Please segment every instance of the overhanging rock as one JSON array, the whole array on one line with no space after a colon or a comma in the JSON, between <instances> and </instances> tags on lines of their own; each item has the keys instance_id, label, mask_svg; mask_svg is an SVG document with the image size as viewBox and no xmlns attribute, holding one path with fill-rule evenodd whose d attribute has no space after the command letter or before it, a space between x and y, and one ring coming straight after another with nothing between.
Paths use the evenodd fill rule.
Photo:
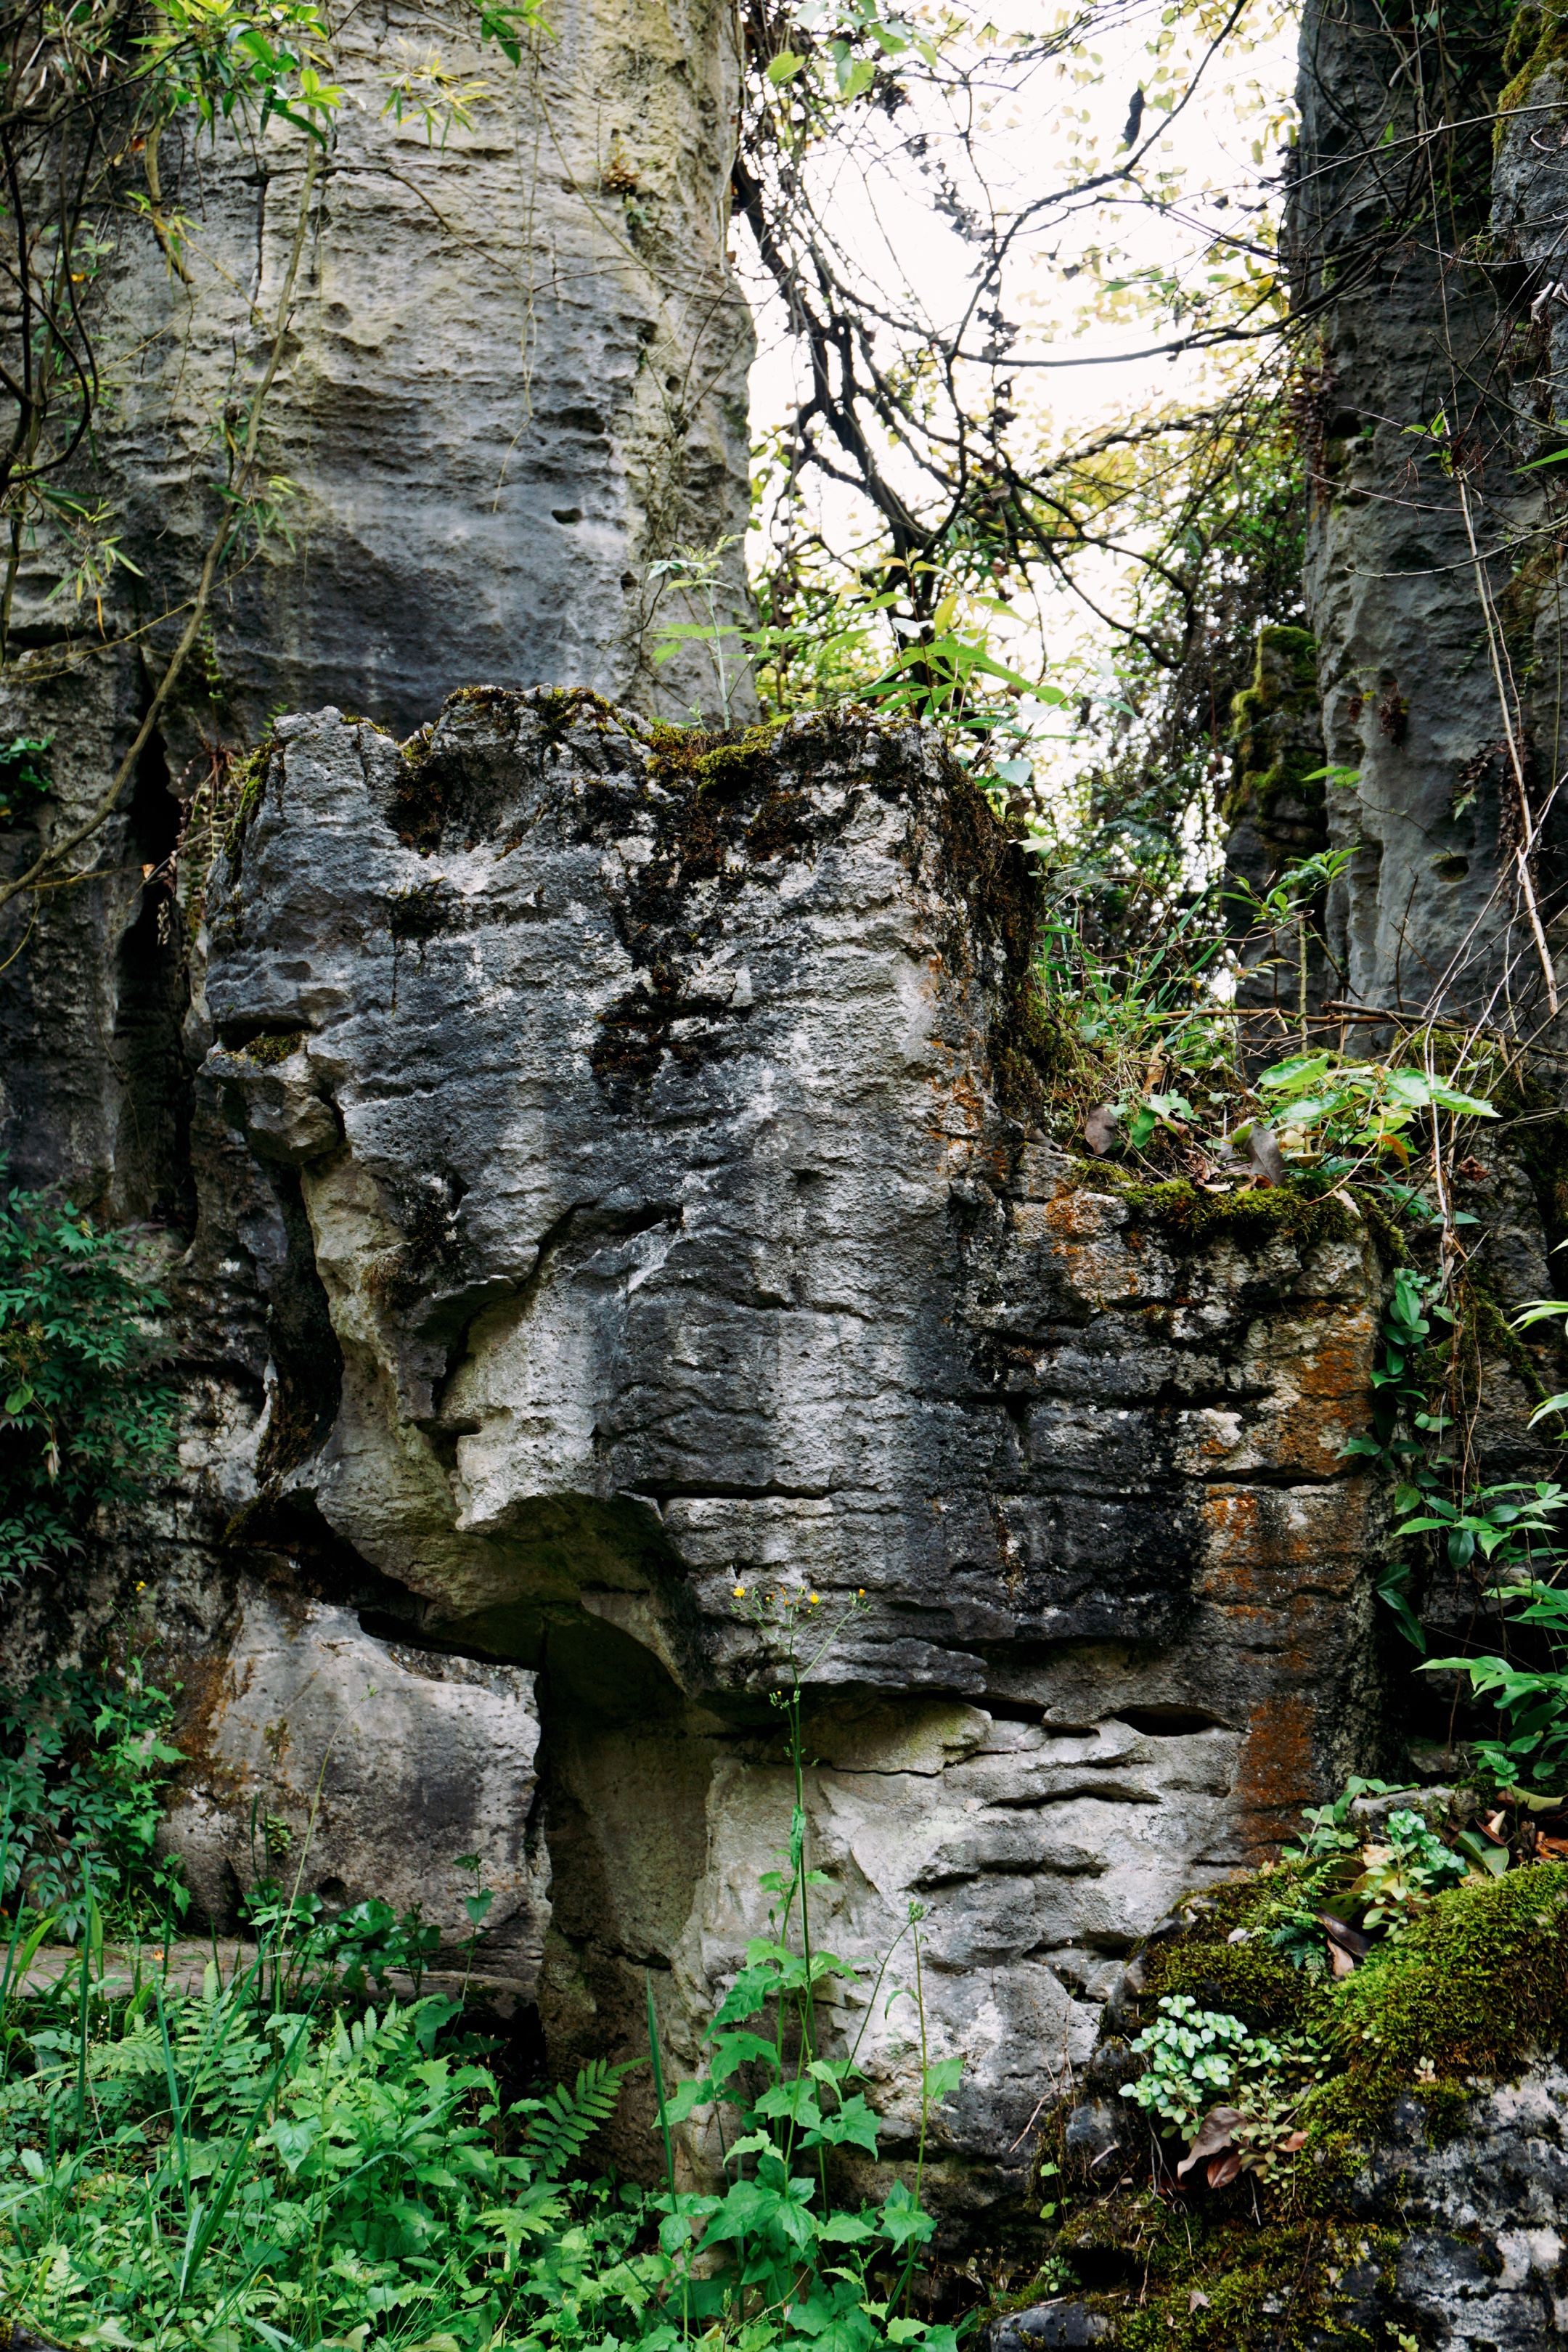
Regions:
<instances>
[{"instance_id":1,"label":"overhanging rock","mask_svg":"<svg viewBox=\"0 0 1568 2352\"><path fill-rule=\"evenodd\" d=\"M210 1349L267 1368L264 1418L214 1456L253 1570L359 1607L366 1638L509 1663L537 1677L541 1835L552 1883L539 2001L555 2056L638 2047L646 1967L681 2062L766 1911L754 1882L787 1833L790 1790L774 1709L783 1638L746 1616L760 1593L789 1593L810 1622L847 1622L808 1675L808 1803L827 1946L863 1958L920 1920L928 2044L967 2063L942 2122L937 2191L952 2210L989 2205L1022 2184L1032 2115L1093 2037L1123 1956L1182 1891L1256 1855L1327 1782L1372 1757L1371 1491L1340 1451L1363 1423L1381 1273L1366 1226L1342 1202L1126 1184L1047 1140L1058 1054L1029 985L1037 894L1026 856L930 742L857 718L805 721L710 749L576 695L458 694L412 751L331 710L282 723L207 891L198 1146L204 1218L186 1273L212 1307ZM918 2021L884 1989L860 2051L896 2142L919 2126ZM889 1981L914 1980L908 1932Z\"/></svg>"}]
</instances>

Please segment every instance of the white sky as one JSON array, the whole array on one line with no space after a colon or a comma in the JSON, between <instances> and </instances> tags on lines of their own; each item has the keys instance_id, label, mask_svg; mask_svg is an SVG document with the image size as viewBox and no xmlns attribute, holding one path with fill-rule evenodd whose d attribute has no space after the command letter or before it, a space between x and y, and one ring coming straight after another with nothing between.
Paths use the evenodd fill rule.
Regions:
<instances>
[{"instance_id":1,"label":"white sky","mask_svg":"<svg viewBox=\"0 0 1568 2352\"><path fill-rule=\"evenodd\" d=\"M1166 397L1190 396L1201 381L1202 361L1153 358L1116 363L1113 354L1166 340L1161 322L1118 316L1115 298L1102 297L1081 340L1073 335L1094 278L1065 274L1091 245L1120 244L1135 268L1155 266L1202 280L1214 229L1258 223L1241 208L1276 202L1260 182L1278 173L1294 78L1295 24L1270 0L1256 0L1251 18L1258 46L1248 53L1236 46L1210 65L1197 98L1169 125L1145 167L1180 169L1187 200L1179 224L1136 205L1059 210L1017 245L1004 288L1003 310L1026 329L1009 358L1085 359L1093 364L1016 371L1014 406L1039 416L1057 443ZM974 253L935 204L936 182L907 152L911 131L927 135L928 165L945 161L967 197L981 196L942 101L930 94L891 117L857 107L854 140L813 160L816 191L836 236L872 285L914 299L936 332L950 332L973 296ZM1134 0L1120 25L1109 26L1075 61L1082 86L1050 64L1037 68L1016 98L998 82L981 138L991 203L1004 218L1079 176L1071 147L1075 133L1098 134L1101 168L1118 147L1131 94L1142 82L1151 96L1142 133L1157 128L1156 94L1184 89L1191 64L1192 16ZM757 318L760 350L751 380L753 439L784 418L805 371L748 236L737 236L740 265ZM1066 685L1111 654L1110 635L1065 593L1044 616L1047 667ZM824 531L841 551L868 533L868 509L831 483L816 490ZM1040 6L1008 16L1004 28L1043 34L1055 12ZM1173 18L1168 82L1156 81L1162 13ZM1038 672L1039 636L1020 667ZM984 340L977 323L965 340L977 351ZM1096 593L1118 593L1110 578Z\"/></svg>"}]
</instances>

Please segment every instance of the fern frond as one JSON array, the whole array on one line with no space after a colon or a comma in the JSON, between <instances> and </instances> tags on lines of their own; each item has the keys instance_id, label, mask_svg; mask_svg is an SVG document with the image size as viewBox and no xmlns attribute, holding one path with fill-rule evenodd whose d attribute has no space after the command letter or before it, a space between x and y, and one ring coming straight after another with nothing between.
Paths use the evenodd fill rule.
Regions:
<instances>
[{"instance_id":1,"label":"fern frond","mask_svg":"<svg viewBox=\"0 0 1568 2352\"><path fill-rule=\"evenodd\" d=\"M527 2144L546 2179L555 2178L579 2157L592 2133L613 2116L624 2082L641 2061L615 2064L599 2058L580 2068L572 2090L559 2084L538 2102L538 2112L527 2130Z\"/></svg>"}]
</instances>

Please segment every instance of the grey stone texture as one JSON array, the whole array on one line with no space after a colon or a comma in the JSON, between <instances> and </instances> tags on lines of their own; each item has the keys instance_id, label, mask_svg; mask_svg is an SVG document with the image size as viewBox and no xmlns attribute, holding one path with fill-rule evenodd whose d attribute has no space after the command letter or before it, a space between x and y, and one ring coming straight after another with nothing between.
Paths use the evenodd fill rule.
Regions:
<instances>
[{"instance_id":1,"label":"grey stone texture","mask_svg":"<svg viewBox=\"0 0 1568 2352\"><path fill-rule=\"evenodd\" d=\"M1561 158L1531 142L1542 115L1521 116L1500 131L1489 211L1491 107L1503 79L1502 31L1478 17L1456 32L1442 110L1463 118L1447 155L1440 237L1431 226L1409 58L1370 0L1306 8L1286 246L1298 308L1315 315L1321 351L1306 344L1296 399L1312 488L1305 574L1328 761L1355 774L1329 783L1329 841L1355 854L1327 904L1332 993L1369 1005L1535 1025L1546 1013L1544 976L1513 857L1526 818L1506 746L1510 727L1521 747L1530 823L1545 816L1530 871L1558 961L1564 811L1550 799L1563 762L1562 583L1543 511L1542 474L1516 471L1554 444L1555 351L1568 310L1550 298L1562 239Z\"/></svg>"},{"instance_id":2,"label":"grey stone texture","mask_svg":"<svg viewBox=\"0 0 1568 2352\"><path fill-rule=\"evenodd\" d=\"M1417 2342L1438 2352L1491 2346L1498 2352L1532 2352L1568 2335L1568 2074L1555 2059L1542 2058L1515 2084L1483 2090L1473 2102L1461 2131L1434 2145L1418 2099L1405 2097L1396 2107L1388 2134L1357 2184L1357 2201L1365 2214L1409 2231L1395 2264L1392 2295L1384 2285L1373 2299L1382 2316L1415 2331Z\"/></svg>"},{"instance_id":3,"label":"grey stone texture","mask_svg":"<svg viewBox=\"0 0 1568 2352\"><path fill-rule=\"evenodd\" d=\"M255 1589L247 1592L226 1650L199 1680L187 1738L195 1759L160 1833L165 1850L180 1853L199 1917L227 1918L239 1891L269 1875L284 1892L318 1894L332 1911L375 1897L402 1916L416 1906L454 1957L471 1935L464 1901L479 1882L453 1866L459 1854L480 1854L491 1902L485 1919L485 1965L535 1993L548 1915L548 1865L532 1831L540 1726L531 1673L511 1664L484 1664L370 1639L352 1611Z\"/></svg>"},{"instance_id":4,"label":"grey stone texture","mask_svg":"<svg viewBox=\"0 0 1568 2352\"><path fill-rule=\"evenodd\" d=\"M1377 1697L1370 1571L1380 1526L1373 1487L1340 1454L1363 1422L1383 1274L1366 1226L1338 1202L1302 1221L1282 1195L1121 1192L1045 1139L1050 1045L1025 985L1036 908L1028 861L930 741L859 721L805 721L710 752L583 695L459 693L412 751L333 709L285 722L210 886L188 1050L201 1064L191 1130L201 1222L178 1276L192 1354L210 1373L165 1572L170 1640L219 1663L184 1843L245 1874L219 1767L264 1785L268 1724L288 1714L296 1804L338 1705L359 1743L391 1738L391 1718L348 1703L377 1645L489 1661L533 1683L541 1738L506 1749L521 1923L542 1937L538 2007L553 2063L643 2047L646 1967L679 2072L766 1913L756 1882L787 1830L791 1783L774 1707L792 1643L805 1667L806 1806L824 1944L861 1965L899 1946L868 2023L870 1978L843 1986L832 2030L855 2034L896 2156L919 2131L919 2020L909 1907L918 1903L929 2050L965 2060L927 2170L953 2228L1018 2222L1035 2120L1091 2046L1126 1954L1183 1893L1266 1851L1306 1801L1373 1753ZM390 1677L431 1740L470 1689ZM695 2117L682 2155L694 2178L712 2172L717 2119ZM328 1612L275 1637L279 1591ZM329 1626L342 1662L319 1684L306 1671ZM374 1809L360 1876L395 1833ZM634 2096L618 2147L646 2165ZM227 1547L204 1553L200 1496Z\"/></svg>"},{"instance_id":5,"label":"grey stone texture","mask_svg":"<svg viewBox=\"0 0 1568 2352\"><path fill-rule=\"evenodd\" d=\"M0 1146L29 1181L66 1173L119 1211L191 1222L183 1152L190 1091L177 1041L185 939L163 884L142 878L179 847L184 814L211 769L210 746L254 742L268 714L331 701L409 732L461 684L588 684L625 699L681 711L717 694L711 652L700 645L656 669L659 620L701 618L649 565L677 547L742 531L748 509L746 386L752 331L725 254L738 67L736 19L714 0L560 0L516 72L446 0L387 0L345 16L328 65L343 93L323 162L281 368L267 404L260 451L285 524L233 565L213 605L211 643L189 664L120 816L77 856L92 879L0 917L0 962L36 915L25 956L0 975ZM261 140L170 132L159 158L165 208L186 218L188 284L172 273L131 191L109 228L114 249L93 291L95 341L107 387L100 462L77 488L107 509L127 560L100 607L52 599L63 555L46 531L22 570L0 726L53 733L51 823L62 827L96 803L132 736L223 508L211 483L265 362L300 211L305 142L277 120ZM430 58L484 93L442 139L384 111L391 82ZM731 622L745 605L738 544L723 558L721 600ZM184 845L183 900L204 862L200 811ZM0 837L5 871L26 863L37 837L28 827Z\"/></svg>"}]
</instances>

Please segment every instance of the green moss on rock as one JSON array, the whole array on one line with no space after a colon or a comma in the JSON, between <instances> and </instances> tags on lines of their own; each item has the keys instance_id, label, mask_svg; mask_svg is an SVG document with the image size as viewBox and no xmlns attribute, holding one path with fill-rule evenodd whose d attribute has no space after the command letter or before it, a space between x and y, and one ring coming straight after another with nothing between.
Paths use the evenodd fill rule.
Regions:
<instances>
[{"instance_id":1,"label":"green moss on rock","mask_svg":"<svg viewBox=\"0 0 1568 2352\"><path fill-rule=\"evenodd\" d=\"M266 1066L275 1066L289 1059L304 1043L305 1031L297 1028L287 1032L264 1034L251 1039L240 1050L244 1059Z\"/></svg>"},{"instance_id":2,"label":"green moss on rock","mask_svg":"<svg viewBox=\"0 0 1568 2352\"><path fill-rule=\"evenodd\" d=\"M1324 781L1313 772L1324 765L1320 732L1315 641L1310 632L1294 626L1272 625L1259 630L1253 683L1232 699L1232 718L1237 753L1237 780L1226 800L1224 814L1231 824L1249 813L1266 832L1281 798L1287 796L1310 814L1324 806Z\"/></svg>"},{"instance_id":3,"label":"green moss on rock","mask_svg":"<svg viewBox=\"0 0 1568 2352\"><path fill-rule=\"evenodd\" d=\"M1134 2012L1117 2023L1129 2035L1153 2018L1160 1998L1176 1992L1238 2016L1256 2032L1310 2034L1326 2054L1326 2073L1296 2109L1307 2145L1270 2174L1173 2195L1168 2173L1156 2194L1147 2158L1125 2133L1117 2179L1107 2184L1083 2159L1067 2163L1064 2213L1045 2278L1012 2304L1057 2292L1064 2261L1078 2282L1072 2301L1110 2323L1109 2341L1127 2352L1258 2352L1380 2341L1404 2235L1396 2204L1367 2210L1365 2159L1388 2129L1396 2101L1418 2100L1429 2141L1463 2130L1476 2095L1514 2078L1568 2035L1568 1864L1533 1864L1498 1879L1477 1877L1440 1896L1339 1983L1297 1971L1271 1941L1274 1928L1312 1894L1305 1865L1292 1862L1243 1876L1195 1897L1182 1911L1185 1926L1136 1956ZM1095 2095L1113 2099L1138 2063L1110 2043L1091 2064Z\"/></svg>"},{"instance_id":4,"label":"green moss on rock","mask_svg":"<svg viewBox=\"0 0 1568 2352\"><path fill-rule=\"evenodd\" d=\"M1194 1243L1226 1233L1252 1247L1280 1236L1305 1249L1326 1241L1356 1238L1365 1230L1357 1213L1336 1198L1312 1195L1290 1183L1224 1193L1209 1192L1185 1179L1149 1184L1127 1181L1103 1167L1094 1169L1091 1181L1100 1189L1113 1189L1142 1220Z\"/></svg>"},{"instance_id":5,"label":"green moss on rock","mask_svg":"<svg viewBox=\"0 0 1568 2352\"><path fill-rule=\"evenodd\" d=\"M1568 2029L1568 1864L1544 1862L1483 1885L1468 1884L1442 1895L1397 1938L1382 1945L1340 1990L1334 2001L1332 2040L1345 2071L1321 2086L1312 2100L1312 2139L1321 2144L1342 2134L1358 2145L1372 2136L1399 2094L1414 2088L1428 2105L1430 2121L1454 2126L1475 2083L1515 2079L1540 2047L1557 2042Z\"/></svg>"},{"instance_id":6,"label":"green moss on rock","mask_svg":"<svg viewBox=\"0 0 1568 2352\"><path fill-rule=\"evenodd\" d=\"M1539 5L1532 3L1519 9L1503 51L1502 69L1511 77L1500 94L1493 143L1500 144L1512 115L1528 103L1532 85L1547 68L1568 59L1568 6L1552 0Z\"/></svg>"}]
</instances>

